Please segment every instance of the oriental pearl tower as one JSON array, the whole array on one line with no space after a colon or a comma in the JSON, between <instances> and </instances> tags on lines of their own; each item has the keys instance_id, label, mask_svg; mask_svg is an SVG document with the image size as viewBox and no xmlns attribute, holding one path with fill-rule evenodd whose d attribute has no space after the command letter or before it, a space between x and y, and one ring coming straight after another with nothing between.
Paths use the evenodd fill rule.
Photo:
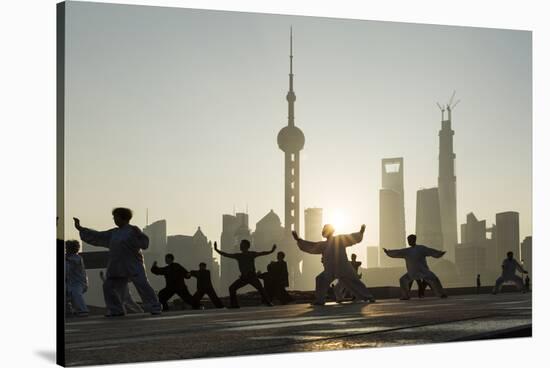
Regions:
<instances>
[{"instance_id":1,"label":"oriental pearl tower","mask_svg":"<svg viewBox=\"0 0 550 368\"><path fill-rule=\"evenodd\" d=\"M288 240L287 259L290 267L289 271L291 283L299 278L299 267L298 265L302 258L297 250L296 244L291 236L291 232L295 231L300 235L300 151L304 148L305 138L303 133L299 128L295 126L294 115L294 106L296 99L293 87L293 48L292 27L290 33L290 59L289 90L286 96L288 104L288 124L278 132L277 141L278 145L285 155L285 215L284 220L285 236Z\"/></svg>"}]
</instances>

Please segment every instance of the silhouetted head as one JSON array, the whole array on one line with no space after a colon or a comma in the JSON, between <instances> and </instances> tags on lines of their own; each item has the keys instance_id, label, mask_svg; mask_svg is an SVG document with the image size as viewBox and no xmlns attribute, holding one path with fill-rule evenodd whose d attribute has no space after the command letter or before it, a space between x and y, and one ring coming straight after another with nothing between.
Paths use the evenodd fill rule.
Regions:
<instances>
[{"instance_id":1,"label":"silhouetted head","mask_svg":"<svg viewBox=\"0 0 550 368\"><path fill-rule=\"evenodd\" d=\"M68 254L75 254L79 253L80 249L80 243L76 240L68 240L65 242L66 252Z\"/></svg>"},{"instance_id":2,"label":"silhouetted head","mask_svg":"<svg viewBox=\"0 0 550 368\"><path fill-rule=\"evenodd\" d=\"M166 264L170 264L174 262L174 258L175 258L173 254L166 254L165 257L165 262Z\"/></svg>"},{"instance_id":3,"label":"silhouetted head","mask_svg":"<svg viewBox=\"0 0 550 368\"><path fill-rule=\"evenodd\" d=\"M322 230L322 236L325 238L331 238L335 231L334 227L330 224L325 224Z\"/></svg>"},{"instance_id":4,"label":"silhouetted head","mask_svg":"<svg viewBox=\"0 0 550 368\"><path fill-rule=\"evenodd\" d=\"M480 274L477 274L477 277L480 278Z\"/></svg>"},{"instance_id":5,"label":"silhouetted head","mask_svg":"<svg viewBox=\"0 0 550 368\"><path fill-rule=\"evenodd\" d=\"M412 234L410 234L407 238L408 244L412 247L414 247L416 245L416 241L417 239L416 235Z\"/></svg>"},{"instance_id":6,"label":"silhouetted head","mask_svg":"<svg viewBox=\"0 0 550 368\"><path fill-rule=\"evenodd\" d=\"M354 252L351 256L352 261L356 261L357 257L357 256Z\"/></svg>"},{"instance_id":7,"label":"silhouetted head","mask_svg":"<svg viewBox=\"0 0 550 368\"><path fill-rule=\"evenodd\" d=\"M131 210L127 208L125 208L119 207L112 210L113 219L115 223L118 227L121 227L128 224L130 221L133 215Z\"/></svg>"},{"instance_id":8,"label":"silhouetted head","mask_svg":"<svg viewBox=\"0 0 550 368\"><path fill-rule=\"evenodd\" d=\"M511 260L512 258L513 260L514 253L512 251L508 251L510 252L507 252L507 258Z\"/></svg>"},{"instance_id":9,"label":"silhouetted head","mask_svg":"<svg viewBox=\"0 0 550 368\"><path fill-rule=\"evenodd\" d=\"M240 243L240 250L243 252L248 251L250 248L250 241L246 239L242 239Z\"/></svg>"},{"instance_id":10,"label":"silhouetted head","mask_svg":"<svg viewBox=\"0 0 550 368\"><path fill-rule=\"evenodd\" d=\"M285 256L285 253L283 251L279 251L277 254L277 259L280 261L284 260Z\"/></svg>"},{"instance_id":11,"label":"silhouetted head","mask_svg":"<svg viewBox=\"0 0 550 368\"><path fill-rule=\"evenodd\" d=\"M202 270L206 270L206 263L202 262L200 263L199 264L199 269Z\"/></svg>"}]
</instances>

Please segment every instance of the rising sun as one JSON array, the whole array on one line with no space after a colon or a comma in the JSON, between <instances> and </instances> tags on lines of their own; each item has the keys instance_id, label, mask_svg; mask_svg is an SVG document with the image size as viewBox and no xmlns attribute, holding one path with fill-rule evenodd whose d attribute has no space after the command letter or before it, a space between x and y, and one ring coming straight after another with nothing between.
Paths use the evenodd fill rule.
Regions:
<instances>
[{"instance_id":1,"label":"rising sun","mask_svg":"<svg viewBox=\"0 0 550 368\"><path fill-rule=\"evenodd\" d=\"M325 224L331 224L334 226L336 233L341 233L347 231L351 225L349 218L344 211L337 209L333 210L327 211L326 217L324 221Z\"/></svg>"}]
</instances>

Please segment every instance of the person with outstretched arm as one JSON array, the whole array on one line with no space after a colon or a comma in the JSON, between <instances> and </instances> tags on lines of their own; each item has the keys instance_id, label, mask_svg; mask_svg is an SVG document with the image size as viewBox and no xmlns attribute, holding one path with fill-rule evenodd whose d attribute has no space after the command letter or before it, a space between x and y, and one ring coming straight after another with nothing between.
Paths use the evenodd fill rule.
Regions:
<instances>
[{"instance_id":1,"label":"person with outstretched arm","mask_svg":"<svg viewBox=\"0 0 550 368\"><path fill-rule=\"evenodd\" d=\"M362 241L365 230L365 225L362 225L360 231L355 233L334 236L335 229L332 225L326 224L321 231L325 241L313 242L301 239L295 231L291 232L299 247L303 251L310 254L321 254L324 270L316 278L315 300L313 305L324 305L330 284L337 278L342 287L349 291L358 300L368 302L374 301L374 298L365 285L359 278L355 270L347 257L346 248Z\"/></svg>"},{"instance_id":2,"label":"person with outstretched arm","mask_svg":"<svg viewBox=\"0 0 550 368\"><path fill-rule=\"evenodd\" d=\"M149 239L137 226L131 225L132 211L127 208L114 208L112 214L116 227L106 231L98 231L83 227L78 218L74 217L74 225L83 241L94 246L105 247L109 249L106 277L103 287L105 303L108 310L106 317L116 317L125 315L123 304L121 296L129 281L133 283L142 300L144 309L154 315L161 313L161 306L156 295L147 278L142 251L149 247Z\"/></svg>"},{"instance_id":3,"label":"person with outstretched arm","mask_svg":"<svg viewBox=\"0 0 550 368\"><path fill-rule=\"evenodd\" d=\"M181 298L183 302L189 304L194 309L199 309L199 305L191 295L185 283L185 279L190 279L190 273L183 266L176 262L174 262L174 254L165 254L165 260L166 266L162 267L158 267L156 260L152 265L151 272L156 275L161 275L165 277L166 287L159 291L158 296L159 300L163 307L163 311L169 311L168 301L175 293Z\"/></svg>"},{"instance_id":4,"label":"person with outstretched arm","mask_svg":"<svg viewBox=\"0 0 550 368\"><path fill-rule=\"evenodd\" d=\"M512 251L509 251L501 266L502 268L502 272L501 276L497 279L492 293L497 294L500 290L504 282L513 282L519 290L525 293L525 286L522 278L516 275L516 270L524 274L529 274L521 265L521 264L514 259L514 255Z\"/></svg>"},{"instance_id":5,"label":"person with outstretched arm","mask_svg":"<svg viewBox=\"0 0 550 368\"><path fill-rule=\"evenodd\" d=\"M441 251L422 245L416 243L416 235L412 234L406 238L410 247L401 249L395 249L389 250L385 248L383 249L386 255L392 258L404 258L406 263L407 273L400 278L400 284L402 295L401 300L410 300L409 285L412 280L422 280L427 283L436 294L442 298L447 298L439 279L429 268L426 261L426 257L440 258L447 252Z\"/></svg>"},{"instance_id":6,"label":"person with outstretched arm","mask_svg":"<svg viewBox=\"0 0 550 368\"><path fill-rule=\"evenodd\" d=\"M273 253L277 246L274 244L271 250L260 252L250 251L250 240L243 239L240 243L240 253L227 253L219 250L217 246L217 242L214 242L214 250L219 254L225 257L232 258L238 262L238 266L241 273L240 277L229 286L230 304L229 308L239 308L237 296L237 290L247 285L250 285L257 289L261 296L262 303L268 306L273 306L258 277L255 267L255 258Z\"/></svg>"}]
</instances>

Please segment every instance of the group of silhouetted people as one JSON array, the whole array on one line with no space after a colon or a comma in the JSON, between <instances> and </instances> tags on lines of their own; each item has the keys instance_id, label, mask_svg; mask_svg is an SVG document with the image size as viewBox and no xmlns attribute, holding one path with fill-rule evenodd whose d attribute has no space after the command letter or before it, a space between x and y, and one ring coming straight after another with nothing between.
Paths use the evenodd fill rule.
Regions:
<instances>
[{"instance_id":1,"label":"group of silhouetted people","mask_svg":"<svg viewBox=\"0 0 550 368\"><path fill-rule=\"evenodd\" d=\"M151 273L165 277L166 285L157 295L151 286L147 277L142 251L149 247L149 239L137 226L131 225L132 211L126 208L115 208L112 212L115 228L105 231L98 231L83 227L78 218L74 218L74 224L82 240L91 245L108 248L108 260L106 273L100 273L103 284L103 293L108 317L123 316L127 313L149 312L154 315L169 310L168 301L176 294L193 309L200 309L202 297L206 294L217 309L224 307L212 284L210 272L202 262L198 269L189 271L176 262L172 253L165 256L166 267L159 267L156 261L152 264ZM361 279L360 263L354 253L350 262L347 257L346 249L362 241L365 230L365 224L354 234L334 235L335 228L327 223L322 230L323 241L313 242L301 239L295 231L291 232L299 249L307 253L321 255L323 270L315 279L315 300L312 305L324 305L330 285L335 281L334 292L336 301L340 302L346 297L367 303L376 301ZM285 305L293 300L286 289L289 285L287 265L284 252L277 252L277 260L268 264L266 272L256 271L255 258L273 253L277 248L275 243L270 251L250 251L251 243L247 239L240 241L240 252L230 253L219 250L216 241L213 249L222 256L235 259L241 275L229 286L229 308L240 308L236 292L249 284L258 291L264 305L273 307L273 299ZM418 296L423 298L425 289L428 285L438 297L447 298L438 277L429 269L426 257L441 258L445 252L416 243L416 235L409 235L407 239L409 247L401 249L384 249L385 254L391 258L404 258L407 271L400 279L401 300L410 300L410 289L415 281L418 285ZM83 260L79 254L80 244L75 240L65 241L66 257L65 263L67 310L77 316L87 316L89 312L83 296L89 287ZM515 272L528 273L513 257L513 253L509 251L502 265L502 274L496 281L493 293L498 293L505 282L511 282L524 292L530 288L528 276L525 285ZM134 285L142 301L141 307L133 299L129 289L129 282ZM186 285L186 280L196 277L197 290L192 296ZM481 285L479 274L476 280L478 293Z\"/></svg>"}]
</instances>

